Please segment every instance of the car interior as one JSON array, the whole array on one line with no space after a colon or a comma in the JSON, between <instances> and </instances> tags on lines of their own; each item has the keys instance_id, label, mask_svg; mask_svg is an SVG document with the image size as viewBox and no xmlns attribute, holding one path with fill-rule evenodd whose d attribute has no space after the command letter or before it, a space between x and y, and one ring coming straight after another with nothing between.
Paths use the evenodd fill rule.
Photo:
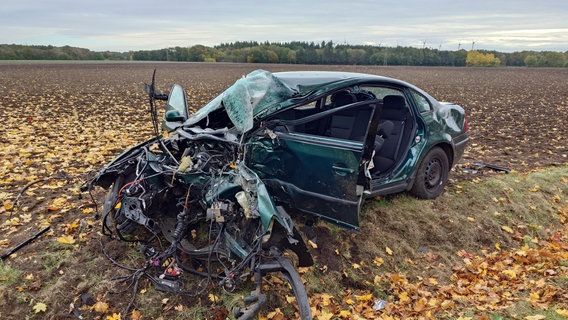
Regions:
<instances>
[{"instance_id":1,"label":"car interior","mask_svg":"<svg viewBox=\"0 0 568 320\"><path fill-rule=\"evenodd\" d=\"M276 122L275 131L305 134L340 139L357 142L363 142L367 132L374 105L380 106L381 113L374 147L375 151L373 155L373 167L370 171L373 177L377 177L387 172L394 167L398 159L406 152L411 140L412 133L414 126L414 121L410 121L411 113L402 92L389 89L379 88L388 93L381 97L369 90L359 89L355 94L353 91L344 89L310 103L279 113ZM353 107L342 108L348 105Z\"/></svg>"},{"instance_id":2,"label":"car interior","mask_svg":"<svg viewBox=\"0 0 568 320\"><path fill-rule=\"evenodd\" d=\"M411 130L405 130L407 126L411 127L408 120L410 116L410 112L406 104L403 96L393 95L388 95L383 98L383 103L377 135L375 142L375 154L373 158L374 167L372 173L378 173L385 172L392 167L405 148L405 142L409 141L408 137Z\"/></svg>"}]
</instances>

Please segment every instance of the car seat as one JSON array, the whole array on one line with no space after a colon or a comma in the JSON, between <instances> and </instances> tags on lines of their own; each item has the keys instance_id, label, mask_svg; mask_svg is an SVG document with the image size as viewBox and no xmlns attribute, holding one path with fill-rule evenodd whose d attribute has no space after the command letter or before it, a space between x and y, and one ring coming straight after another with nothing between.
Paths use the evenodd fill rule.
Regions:
<instances>
[{"instance_id":1,"label":"car seat","mask_svg":"<svg viewBox=\"0 0 568 320\"><path fill-rule=\"evenodd\" d=\"M375 167L374 171L382 173L390 169L396 162L402 141L407 120L410 114L409 110L406 106L404 97L399 95L388 95L383 98L383 106L380 118L379 131L382 130L381 136L384 140L380 146L379 150L375 149L375 155L373 159Z\"/></svg>"}]
</instances>

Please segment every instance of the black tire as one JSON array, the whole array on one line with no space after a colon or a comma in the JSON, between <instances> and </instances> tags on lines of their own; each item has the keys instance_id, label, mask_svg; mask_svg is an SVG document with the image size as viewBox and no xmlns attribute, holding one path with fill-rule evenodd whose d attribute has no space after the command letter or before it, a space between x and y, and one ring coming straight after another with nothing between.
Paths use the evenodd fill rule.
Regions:
<instances>
[{"instance_id":1,"label":"black tire","mask_svg":"<svg viewBox=\"0 0 568 320\"><path fill-rule=\"evenodd\" d=\"M266 301L266 295L261 293L262 283L262 277L267 274L275 272L280 272L284 278L290 285L294 294L299 311L300 320L313 320L312 316L308 296L301 278L296 269L288 258L283 256L273 257L272 261L266 261L261 264L255 275L255 281L258 285L256 291L251 292L251 296L245 298L245 303L251 303L248 307L242 308L237 307L233 308L233 316L239 320L250 320L256 317L261 307Z\"/></svg>"},{"instance_id":2,"label":"black tire","mask_svg":"<svg viewBox=\"0 0 568 320\"><path fill-rule=\"evenodd\" d=\"M108 191L104 199L103 206L103 222L108 230L114 231L115 224L114 220L115 216L114 207L118 198L118 193L120 189L124 184L124 178L121 174L114 182L112 186Z\"/></svg>"},{"instance_id":3,"label":"black tire","mask_svg":"<svg viewBox=\"0 0 568 320\"><path fill-rule=\"evenodd\" d=\"M410 190L410 194L421 199L435 199L441 194L442 194L447 183L450 169L448 156L444 150L438 147L435 147L429 151L420 164L416 176L413 186Z\"/></svg>"},{"instance_id":4,"label":"black tire","mask_svg":"<svg viewBox=\"0 0 568 320\"><path fill-rule=\"evenodd\" d=\"M103 217L105 226L109 231L119 233L119 236L122 240L123 235L131 233L136 229L137 225L135 222L128 219L117 211L115 208L116 203L118 199L120 189L127 183L134 180L132 179L126 179L124 176L120 175L115 181L105 197L103 204Z\"/></svg>"},{"instance_id":5,"label":"black tire","mask_svg":"<svg viewBox=\"0 0 568 320\"><path fill-rule=\"evenodd\" d=\"M281 272L284 277L291 286L299 309L300 319L303 320L311 320L312 316L307 293L304 285L301 280L301 278L297 272L297 271L294 267L293 270L282 270ZM291 263L287 258L287 263Z\"/></svg>"}]
</instances>

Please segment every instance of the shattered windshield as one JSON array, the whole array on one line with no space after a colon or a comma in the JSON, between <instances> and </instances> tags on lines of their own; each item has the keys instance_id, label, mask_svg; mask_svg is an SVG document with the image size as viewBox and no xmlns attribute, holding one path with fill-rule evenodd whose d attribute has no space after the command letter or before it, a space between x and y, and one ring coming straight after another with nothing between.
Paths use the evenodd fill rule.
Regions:
<instances>
[{"instance_id":1,"label":"shattered windshield","mask_svg":"<svg viewBox=\"0 0 568 320\"><path fill-rule=\"evenodd\" d=\"M211 101L186 121L183 125L192 125L207 117L211 112L224 107L231 121L239 133L245 133L253 127L253 116L270 106L290 98L297 92L283 83L270 72L263 70L255 70L244 77L238 80L230 87L217 97Z\"/></svg>"}]
</instances>

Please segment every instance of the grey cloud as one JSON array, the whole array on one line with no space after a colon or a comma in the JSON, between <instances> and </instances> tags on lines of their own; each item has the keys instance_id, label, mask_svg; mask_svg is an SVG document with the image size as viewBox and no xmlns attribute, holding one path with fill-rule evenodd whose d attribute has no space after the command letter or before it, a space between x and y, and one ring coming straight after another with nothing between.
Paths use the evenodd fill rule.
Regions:
<instances>
[{"instance_id":1,"label":"grey cloud","mask_svg":"<svg viewBox=\"0 0 568 320\"><path fill-rule=\"evenodd\" d=\"M528 49L568 51L565 35L550 30L566 29L565 18L568 14L568 1L547 1L546 6L525 0L479 1L396 1L392 0L376 1L367 0L348 2L336 0L303 1L293 0L276 2L263 0L233 1L226 0L210 1L195 0L191 1L172 0L165 2L142 0L134 2L103 0L66 1L60 0L41 2L23 0L0 6L0 28L11 31L0 34L0 43L28 43L83 46L96 50L111 50L152 49L178 45L183 46L198 44L211 45L239 40L278 41L332 41L339 43L346 41L351 44L380 43L387 45L402 45L421 46L425 40L429 46L456 49L458 43L477 41L479 48L509 51ZM530 36L523 37L521 30L525 30Z\"/></svg>"}]
</instances>

